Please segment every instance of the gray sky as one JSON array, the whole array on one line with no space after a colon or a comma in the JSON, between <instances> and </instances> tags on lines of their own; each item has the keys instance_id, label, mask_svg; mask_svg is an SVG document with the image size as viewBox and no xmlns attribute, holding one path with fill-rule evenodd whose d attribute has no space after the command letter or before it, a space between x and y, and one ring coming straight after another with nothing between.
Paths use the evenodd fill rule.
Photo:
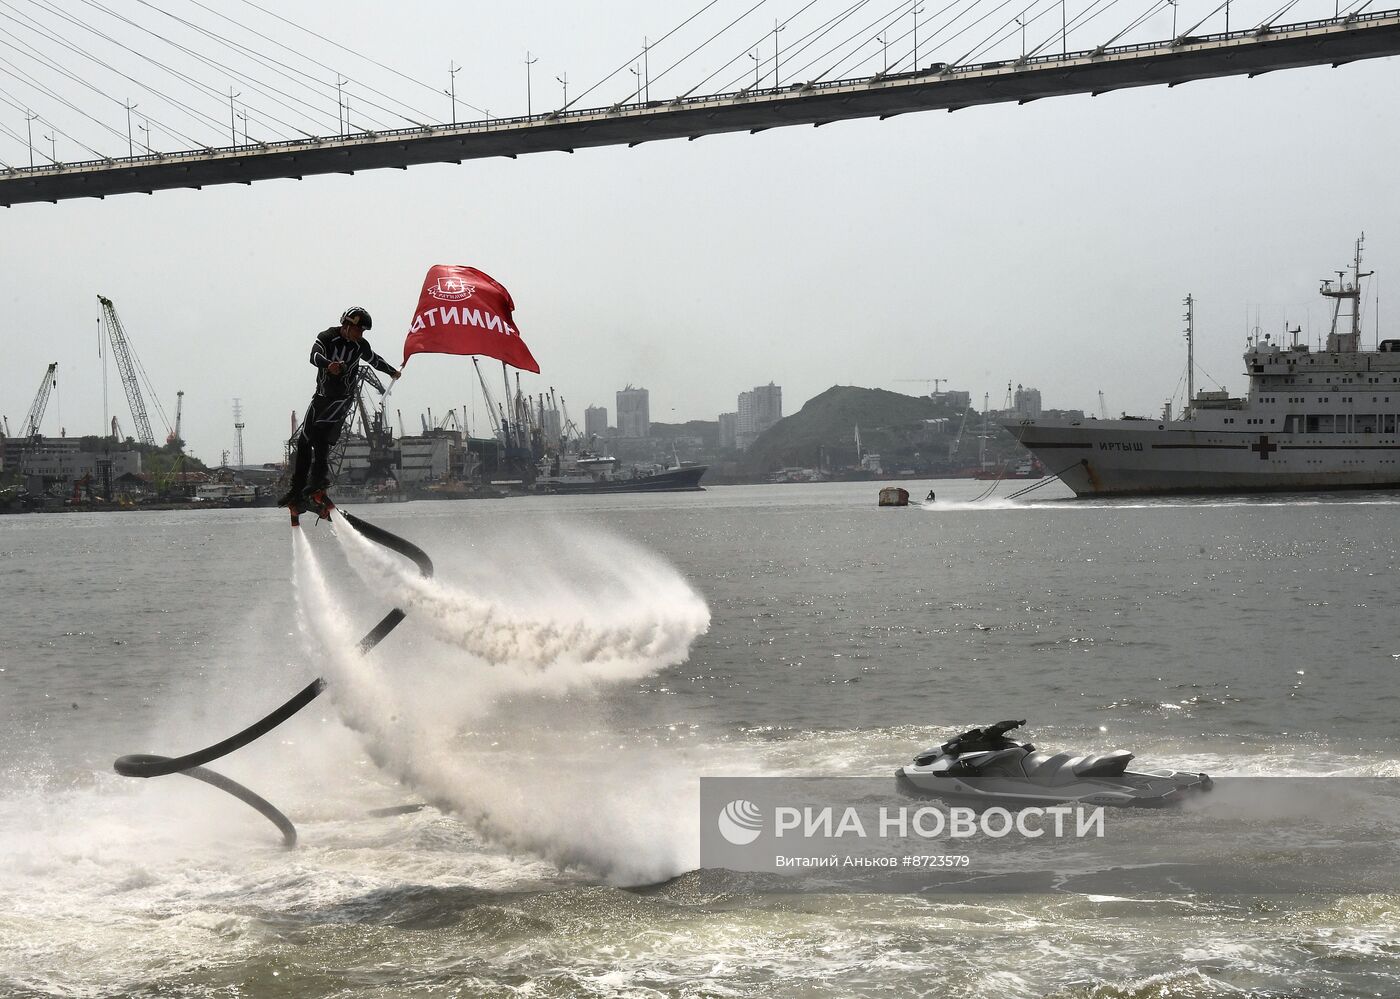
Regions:
<instances>
[{"instance_id":1,"label":"gray sky","mask_svg":"<svg viewBox=\"0 0 1400 999\"><path fill-rule=\"evenodd\" d=\"M937 377L1000 406L1008 381L1041 388L1046 406L1097 409L1101 389L1112 412L1157 413L1185 373L1180 299L1197 295L1198 364L1234 391L1245 388L1239 356L1253 318L1278 338L1286 320L1323 335L1328 318L1317 280L1346 265L1361 229L1382 293L1400 271L1400 205L1389 194L1398 145L1395 59L1178 86L812 127L490 161L17 207L0 212L0 331L6 358L0 408L17 430L48 361L59 361L60 393L51 403L44 432L98 433L103 419L96 294L111 296L169 415L185 390L185 439L206 462L233 445L231 399L243 399L247 460L279 460L292 411L304 409L314 381L306 357L312 337L355 303L374 313L373 346L396 364L425 270L434 263L473 264L501 280L516 298L518 325L544 371L524 384L562 392L576 421L589 403L615 408L613 393L627 383L650 388L652 420L712 419L754 384L780 383L788 414L833 383L925 392L913 379ZM455 59L459 96L503 116L525 110L525 49L540 55L533 74L535 110L560 103L559 74L569 74L571 97L701 5L618 2L588 4L290 3L277 7L290 18L443 89ZM427 406L437 413L481 399L468 358L418 356L390 398L413 431ZM789 0L759 8L749 29L699 62L709 71L803 4ZM1070 47L1106 41L1134 15L1124 12L1072 37ZM125 133L125 113L71 87L66 94ZM404 84L403 97L447 117L449 98ZM1260 20L1273 6L1232 4L1233 28ZM113 368L108 403L130 434L132 424ZM705 74L676 75L652 91L669 98ZM1132 38L1165 38L1171 18L1165 11ZM26 147L0 136L0 160L27 163ZM1331 15L1333 5L1297 6L1285 20ZM721 24L753 4L727 1L711 12ZM134 0L109 0L114 9L156 23ZM1181 3L1183 29L1215 6ZM0 106L0 122L23 135L24 115ZM1381 335L1394 335L1393 309L1381 301ZM103 152L124 153L125 142L93 135ZM230 2L220 7L255 24L251 8ZM625 96L620 80L596 103ZM651 53L653 76L666 60L661 47Z\"/></svg>"}]
</instances>

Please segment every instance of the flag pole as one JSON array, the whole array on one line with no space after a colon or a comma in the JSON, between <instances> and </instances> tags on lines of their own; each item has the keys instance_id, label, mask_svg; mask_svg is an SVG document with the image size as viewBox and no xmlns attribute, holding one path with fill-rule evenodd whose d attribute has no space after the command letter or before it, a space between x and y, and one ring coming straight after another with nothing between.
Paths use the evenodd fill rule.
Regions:
<instances>
[{"instance_id":1,"label":"flag pole","mask_svg":"<svg viewBox=\"0 0 1400 999\"><path fill-rule=\"evenodd\" d=\"M506 362L503 359L501 362L505 392L504 404L510 420L509 427L515 429L514 406L514 402L511 393L509 378ZM512 446L510 439L513 432L508 428L506 447Z\"/></svg>"}]
</instances>

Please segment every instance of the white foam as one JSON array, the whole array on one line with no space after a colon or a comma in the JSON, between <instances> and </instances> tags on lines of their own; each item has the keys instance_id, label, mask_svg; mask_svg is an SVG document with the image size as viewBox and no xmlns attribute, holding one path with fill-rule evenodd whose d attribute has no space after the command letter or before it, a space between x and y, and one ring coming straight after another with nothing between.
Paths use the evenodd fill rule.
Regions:
<instances>
[{"instance_id":1,"label":"white foam","mask_svg":"<svg viewBox=\"0 0 1400 999\"><path fill-rule=\"evenodd\" d=\"M697 773L683 750L643 745L611 725L603 693L684 660L692 642L709 627L709 608L677 572L652 555L599 532L578 532L569 547L554 550L562 570L544 564L531 570L539 607L525 611L520 592L503 601L449 582L421 580L407 564L384 555L342 520L335 533L367 585L399 601L410 617L391 642L367 658L354 646L360 623L349 625L307 539L298 541L297 592L304 636L326 665L333 695L377 764L437 805L461 817L492 843L584 869L618 883L655 882L698 865ZM518 567L498 565L503 578Z\"/></svg>"}]
</instances>

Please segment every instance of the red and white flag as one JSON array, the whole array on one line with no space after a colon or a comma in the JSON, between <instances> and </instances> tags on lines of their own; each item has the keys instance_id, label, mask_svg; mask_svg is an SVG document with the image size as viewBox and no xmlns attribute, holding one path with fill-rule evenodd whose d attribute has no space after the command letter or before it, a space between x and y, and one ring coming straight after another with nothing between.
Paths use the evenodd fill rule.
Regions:
<instances>
[{"instance_id":1,"label":"red and white flag","mask_svg":"<svg viewBox=\"0 0 1400 999\"><path fill-rule=\"evenodd\" d=\"M503 285L476 268L456 265L434 265L428 272L404 346L404 363L412 355L420 352L489 356L521 369L539 373L540 369L513 323L513 298Z\"/></svg>"}]
</instances>

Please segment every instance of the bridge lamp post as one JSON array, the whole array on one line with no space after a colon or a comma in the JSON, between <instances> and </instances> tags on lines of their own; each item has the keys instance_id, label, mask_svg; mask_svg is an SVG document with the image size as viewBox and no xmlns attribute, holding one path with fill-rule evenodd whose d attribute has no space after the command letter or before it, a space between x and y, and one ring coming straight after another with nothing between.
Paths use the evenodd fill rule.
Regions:
<instances>
[{"instance_id":1,"label":"bridge lamp post","mask_svg":"<svg viewBox=\"0 0 1400 999\"><path fill-rule=\"evenodd\" d=\"M131 111L138 106L131 103L128 98L124 105L127 111L128 127L128 155L130 159L134 154L132 136L132 124Z\"/></svg>"},{"instance_id":2,"label":"bridge lamp post","mask_svg":"<svg viewBox=\"0 0 1400 999\"><path fill-rule=\"evenodd\" d=\"M338 126L339 130L338 134L343 135L348 131L348 115L346 112L346 103L343 94L342 87L348 83L349 79L342 79L337 72L336 78L337 96Z\"/></svg>"},{"instance_id":3,"label":"bridge lamp post","mask_svg":"<svg viewBox=\"0 0 1400 999\"><path fill-rule=\"evenodd\" d=\"M922 7L918 7L912 11L913 21L913 70L917 73L919 69L918 48L918 15L926 9Z\"/></svg>"},{"instance_id":4,"label":"bridge lamp post","mask_svg":"<svg viewBox=\"0 0 1400 999\"><path fill-rule=\"evenodd\" d=\"M884 70L881 75L888 75L888 45L887 38L882 36L876 36L871 40L882 45L884 53Z\"/></svg>"},{"instance_id":5,"label":"bridge lamp post","mask_svg":"<svg viewBox=\"0 0 1400 999\"><path fill-rule=\"evenodd\" d=\"M451 60L449 64L450 89L449 94L451 98L452 108L451 124L456 124L458 119L456 110L455 87L455 75L459 72L462 67L458 66L454 68Z\"/></svg>"},{"instance_id":6,"label":"bridge lamp post","mask_svg":"<svg viewBox=\"0 0 1400 999\"><path fill-rule=\"evenodd\" d=\"M527 73L527 117L532 117L532 101L531 78L531 66L538 61L538 57L532 57L528 49L524 62Z\"/></svg>"},{"instance_id":7,"label":"bridge lamp post","mask_svg":"<svg viewBox=\"0 0 1400 999\"><path fill-rule=\"evenodd\" d=\"M756 52L754 53L749 53L749 57L754 61L755 77L754 89L757 89L760 85L760 67L761 61Z\"/></svg>"},{"instance_id":8,"label":"bridge lamp post","mask_svg":"<svg viewBox=\"0 0 1400 999\"><path fill-rule=\"evenodd\" d=\"M774 88L776 89L780 86L779 77L779 61L780 57L779 48L778 33L786 28L786 24L781 25L775 18L775 25L773 30L774 40L775 63L774 76Z\"/></svg>"},{"instance_id":9,"label":"bridge lamp post","mask_svg":"<svg viewBox=\"0 0 1400 999\"><path fill-rule=\"evenodd\" d=\"M643 76L642 78L645 102L649 103L649 38L644 35L643 56L643 62L642 66Z\"/></svg>"},{"instance_id":10,"label":"bridge lamp post","mask_svg":"<svg viewBox=\"0 0 1400 999\"><path fill-rule=\"evenodd\" d=\"M1177 0L1165 0L1172 7L1172 22L1171 37L1174 41L1177 36Z\"/></svg>"},{"instance_id":11,"label":"bridge lamp post","mask_svg":"<svg viewBox=\"0 0 1400 999\"><path fill-rule=\"evenodd\" d=\"M149 143L150 135L150 131L149 120L143 125L137 126L138 130L142 131L144 135L143 147L146 149L147 153L152 153L154 152Z\"/></svg>"},{"instance_id":12,"label":"bridge lamp post","mask_svg":"<svg viewBox=\"0 0 1400 999\"><path fill-rule=\"evenodd\" d=\"M1020 61L1023 64L1026 60L1025 25L1023 20L1023 16L1019 16L1014 19L1016 24L1019 26L1021 35L1022 49Z\"/></svg>"},{"instance_id":13,"label":"bridge lamp post","mask_svg":"<svg viewBox=\"0 0 1400 999\"><path fill-rule=\"evenodd\" d=\"M32 136L32 121L40 116L30 111L26 111L26 122L29 152L29 163L31 170L34 166L34 158Z\"/></svg>"},{"instance_id":14,"label":"bridge lamp post","mask_svg":"<svg viewBox=\"0 0 1400 999\"><path fill-rule=\"evenodd\" d=\"M237 146L237 135L234 104L233 105L234 98L241 95L241 91L236 93L231 86L229 93L230 113L231 135L231 144Z\"/></svg>"},{"instance_id":15,"label":"bridge lamp post","mask_svg":"<svg viewBox=\"0 0 1400 999\"><path fill-rule=\"evenodd\" d=\"M53 165L57 166L58 162L56 158L56 140L53 134L43 136L43 138L51 142L51 154L50 158Z\"/></svg>"},{"instance_id":16,"label":"bridge lamp post","mask_svg":"<svg viewBox=\"0 0 1400 999\"><path fill-rule=\"evenodd\" d=\"M556 76L556 80L561 83L563 90L563 106L560 111L566 111L568 106L567 88L568 88L567 72L565 71L562 75Z\"/></svg>"}]
</instances>

